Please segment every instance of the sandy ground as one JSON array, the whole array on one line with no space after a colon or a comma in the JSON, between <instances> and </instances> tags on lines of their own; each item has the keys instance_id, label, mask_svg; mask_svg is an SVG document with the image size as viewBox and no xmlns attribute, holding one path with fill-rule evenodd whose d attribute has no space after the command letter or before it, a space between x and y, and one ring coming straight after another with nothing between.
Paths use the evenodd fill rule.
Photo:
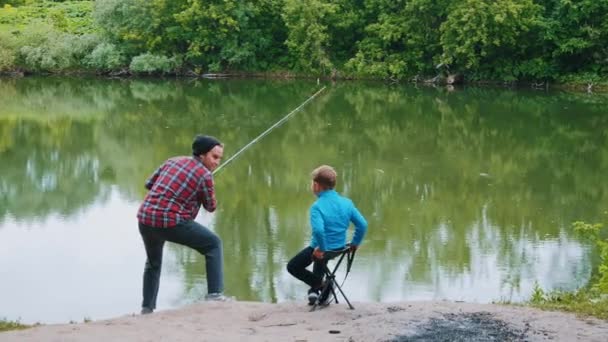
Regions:
<instances>
[{"instance_id":1,"label":"sandy ground","mask_svg":"<svg viewBox=\"0 0 608 342\"><path fill-rule=\"evenodd\" d=\"M307 304L293 302L276 304L232 301L234 302L205 302L174 310L159 311L149 315L134 315L80 324L44 325L25 330L0 333L0 341L264 341L479 341L608 341L608 322L595 319L580 319L571 314L556 312L548 312L524 307L446 302L354 303L355 311L340 302L310 313Z\"/></svg>"}]
</instances>

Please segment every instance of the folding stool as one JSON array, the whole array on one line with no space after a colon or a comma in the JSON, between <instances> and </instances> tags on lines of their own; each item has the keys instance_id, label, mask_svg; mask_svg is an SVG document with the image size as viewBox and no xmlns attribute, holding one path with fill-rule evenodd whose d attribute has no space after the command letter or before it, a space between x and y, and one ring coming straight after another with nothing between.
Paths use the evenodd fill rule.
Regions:
<instances>
[{"instance_id":1,"label":"folding stool","mask_svg":"<svg viewBox=\"0 0 608 342\"><path fill-rule=\"evenodd\" d=\"M345 279L350 271L355 255L355 251L351 251L349 244L344 248L339 250L327 251L324 254L323 263L323 268L325 279L325 281L321 289L321 293L313 305L310 311L314 311L319 306L324 306L329 304L333 300L328 297L333 295L334 302L339 304L335 289L337 288L342 296L346 301L350 309L354 311L354 308L338 283L335 278L336 274L345 256L347 260L347 267ZM340 257L332 270L330 270L328 262L336 257ZM324 297L327 299L322 302L321 302ZM331 294L327 292L331 290Z\"/></svg>"}]
</instances>

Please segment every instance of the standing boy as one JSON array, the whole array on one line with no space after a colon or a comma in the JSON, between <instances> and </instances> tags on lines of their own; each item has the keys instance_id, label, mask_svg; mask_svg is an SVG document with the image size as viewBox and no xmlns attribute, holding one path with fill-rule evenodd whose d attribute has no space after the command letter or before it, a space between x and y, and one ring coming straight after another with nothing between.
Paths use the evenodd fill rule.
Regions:
<instances>
[{"instance_id":1,"label":"standing boy","mask_svg":"<svg viewBox=\"0 0 608 342\"><path fill-rule=\"evenodd\" d=\"M323 281L323 266L327 261L323 261L325 251L339 250L346 247L347 231L351 221L355 227L355 232L350 245L351 250L356 250L361 243L367 230L367 222L351 200L341 195L334 190L336 183L337 174L331 166L323 165L312 171L311 190L318 198L310 208L310 223L312 230L312 237L310 245L302 250L288 262L287 269L289 273L309 286L308 295L309 304L313 305L319 296ZM325 302L329 296L330 291L325 291L320 302ZM305 268L314 263L312 273Z\"/></svg>"}]
</instances>

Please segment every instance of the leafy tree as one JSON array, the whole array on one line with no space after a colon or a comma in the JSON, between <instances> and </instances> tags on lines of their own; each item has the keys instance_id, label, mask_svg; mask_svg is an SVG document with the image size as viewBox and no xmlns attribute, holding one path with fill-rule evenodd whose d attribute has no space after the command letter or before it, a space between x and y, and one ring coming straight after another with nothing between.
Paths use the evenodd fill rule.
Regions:
<instances>
[{"instance_id":1,"label":"leafy tree","mask_svg":"<svg viewBox=\"0 0 608 342\"><path fill-rule=\"evenodd\" d=\"M116 42L121 45L128 54L134 55L154 47L154 41L149 39L155 32L155 26L160 25L154 22L154 18L152 15L152 6L159 1L128 0L101 0L95 2L93 16L96 23L100 26L104 33L111 41Z\"/></svg>"},{"instance_id":2,"label":"leafy tree","mask_svg":"<svg viewBox=\"0 0 608 342\"><path fill-rule=\"evenodd\" d=\"M337 67L342 68L343 65L354 56L357 51L357 44L365 35L366 18L365 5L365 0L334 0L330 2L336 5L336 12L332 16L328 22L329 42L329 54L331 59Z\"/></svg>"},{"instance_id":3,"label":"leafy tree","mask_svg":"<svg viewBox=\"0 0 608 342\"><path fill-rule=\"evenodd\" d=\"M213 65L223 67L227 69L240 69L257 71L283 67L287 61L287 48L284 43L287 37L287 28L281 18L283 0L257 0L253 1L239 1L234 11L234 16L239 28L221 44L218 58Z\"/></svg>"},{"instance_id":4,"label":"leafy tree","mask_svg":"<svg viewBox=\"0 0 608 342\"><path fill-rule=\"evenodd\" d=\"M546 55L549 60L553 59L557 65L561 73L568 73L591 72L597 75L608 75L608 24L608 2L604 1L584 0L545 0L546 5L547 31L545 37L545 43L552 47L551 54Z\"/></svg>"},{"instance_id":5,"label":"leafy tree","mask_svg":"<svg viewBox=\"0 0 608 342\"><path fill-rule=\"evenodd\" d=\"M288 36L286 43L291 57L292 65L295 69L309 72L326 73L334 67L334 63L330 59L329 47L330 38L328 30L329 21L338 9L337 5L320 0L286 0L283 14L282 16L288 29Z\"/></svg>"},{"instance_id":6,"label":"leafy tree","mask_svg":"<svg viewBox=\"0 0 608 342\"><path fill-rule=\"evenodd\" d=\"M122 1L112 0L98 1L95 11L95 18L113 42L127 47L127 53L134 54L145 52L159 53L166 55L182 55L187 63L215 71L233 68L267 68L281 55L285 55L281 37L285 37L285 28L280 19L281 2L277 0L223 1L193 1L179 0L173 1L157 0L153 1L133 0Z\"/></svg>"},{"instance_id":7,"label":"leafy tree","mask_svg":"<svg viewBox=\"0 0 608 342\"><path fill-rule=\"evenodd\" d=\"M277 40L285 35L284 27L279 20L280 1L274 0L251 0L247 1L229 0L203 1L189 1L174 17L180 28L175 28L180 40L187 44L185 55L186 60L193 64L206 66L212 71L216 71L237 68L247 68L251 67L266 68L277 54L283 52Z\"/></svg>"},{"instance_id":8,"label":"leafy tree","mask_svg":"<svg viewBox=\"0 0 608 342\"><path fill-rule=\"evenodd\" d=\"M366 10L367 16L373 18L365 28L366 35L359 43L357 53L347 66L361 73L374 76L387 77L401 77L418 74L428 74L434 72L434 66L437 62L441 49L439 38L439 29L448 14L453 2L446 0L403 0L395 1L382 0L378 1L366 1Z\"/></svg>"},{"instance_id":9,"label":"leafy tree","mask_svg":"<svg viewBox=\"0 0 608 342\"><path fill-rule=\"evenodd\" d=\"M494 77L501 76L510 80L517 79L518 74L517 70L509 65L500 67L505 60L516 63L520 60L530 46L534 46L537 41L528 39L528 33L535 30L539 23L542 8L531 0L464 0L454 7L447 19L441 26L441 44L443 51L441 61L446 64L465 71L473 71L477 77Z\"/></svg>"}]
</instances>

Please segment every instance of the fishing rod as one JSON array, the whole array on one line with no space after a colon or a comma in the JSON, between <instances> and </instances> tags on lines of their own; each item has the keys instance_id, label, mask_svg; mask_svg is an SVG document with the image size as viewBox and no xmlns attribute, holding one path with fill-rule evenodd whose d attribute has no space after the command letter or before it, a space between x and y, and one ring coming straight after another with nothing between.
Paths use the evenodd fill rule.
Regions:
<instances>
[{"instance_id":1,"label":"fishing rod","mask_svg":"<svg viewBox=\"0 0 608 342\"><path fill-rule=\"evenodd\" d=\"M243 152L255 143L268 134L274 129L286 121L294 114L297 112L324 90L327 86L324 86L319 90L297 107L278 121L247 144L239 150L223 163L218 166L213 172L213 175L216 175L220 170L226 166L235 159Z\"/></svg>"}]
</instances>

